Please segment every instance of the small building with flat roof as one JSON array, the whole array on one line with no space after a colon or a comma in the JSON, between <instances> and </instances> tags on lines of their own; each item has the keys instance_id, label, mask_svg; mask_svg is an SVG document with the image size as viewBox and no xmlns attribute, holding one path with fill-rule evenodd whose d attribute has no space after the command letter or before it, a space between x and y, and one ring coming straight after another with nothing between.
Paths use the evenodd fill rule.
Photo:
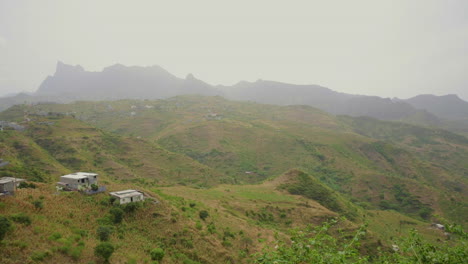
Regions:
<instances>
[{"instance_id":1,"label":"small building with flat roof","mask_svg":"<svg viewBox=\"0 0 468 264\"><path fill-rule=\"evenodd\" d=\"M15 183L13 180L9 179L0 178L0 193L14 193L15 189Z\"/></svg>"},{"instance_id":2,"label":"small building with flat roof","mask_svg":"<svg viewBox=\"0 0 468 264\"><path fill-rule=\"evenodd\" d=\"M11 177L4 177L0 178L0 193L7 194L14 194L16 186L17 188L20 182L24 182L25 180L23 179Z\"/></svg>"},{"instance_id":3,"label":"small building with flat roof","mask_svg":"<svg viewBox=\"0 0 468 264\"><path fill-rule=\"evenodd\" d=\"M119 202L119 204L124 204L134 202L142 201L144 200L144 196L142 192L134 190L123 190L125 191L110 192L110 194L111 196L116 198Z\"/></svg>"},{"instance_id":4,"label":"small building with flat roof","mask_svg":"<svg viewBox=\"0 0 468 264\"><path fill-rule=\"evenodd\" d=\"M86 189L90 188L92 184L96 184L97 185L98 180L97 178L98 174L94 173L82 172L78 172L66 175L60 177L60 182L56 183L58 187L63 189L76 190Z\"/></svg>"}]
</instances>

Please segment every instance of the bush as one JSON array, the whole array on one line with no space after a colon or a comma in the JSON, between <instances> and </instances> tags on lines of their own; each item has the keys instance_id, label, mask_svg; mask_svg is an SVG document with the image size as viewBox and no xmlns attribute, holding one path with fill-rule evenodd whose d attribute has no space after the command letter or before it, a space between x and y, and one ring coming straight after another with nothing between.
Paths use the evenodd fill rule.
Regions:
<instances>
[{"instance_id":1,"label":"bush","mask_svg":"<svg viewBox=\"0 0 468 264\"><path fill-rule=\"evenodd\" d=\"M105 261L106 262L108 262L110 258L114 251L114 247L111 243L107 242L102 242L96 246L94 250L94 254L98 257L102 257Z\"/></svg>"},{"instance_id":2,"label":"bush","mask_svg":"<svg viewBox=\"0 0 468 264\"><path fill-rule=\"evenodd\" d=\"M18 186L18 188L30 188L35 189L36 187L36 185L34 183L20 182Z\"/></svg>"},{"instance_id":3,"label":"bush","mask_svg":"<svg viewBox=\"0 0 468 264\"><path fill-rule=\"evenodd\" d=\"M61 238L62 238L62 235L60 233L56 232L55 232L53 233L49 236L50 241L51 240L52 240L56 241Z\"/></svg>"},{"instance_id":4,"label":"bush","mask_svg":"<svg viewBox=\"0 0 468 264\"><path fill-rule=\"evenodd\" d=\"M162 260L165 254L164 250L161 248L156 248L152 250L151 249L150 256L151 254L151 259L154 260L158 261Z\"/></svg>"},{"instance_id":5,"label":"bush","mask_svg":"<svg viewBox=\"0 0 468 264\"><path fill-rule=\"evenodd\" d=\"M31 258L34 261L42 261L46 258L52 255L53 254L49 251L37 251L32 253Z\"/></svg>"},{"instance_id":6,"label":"bush","mask_svg":"<svg viewBox=\"0 0 468 264\"><path fill-rule=\"evenodd\" d=\"M201 210L199 213L199 217L203 220L205 220L209 215L209 213L205 210Z\"/></svg>"},{"instance_id":7,"label":"bush","mask_svg":"<svg viewBox=\"0 0 468 264\"><path fill-rule=\"evenodd\" d=\"M111 226L99 226L97 230L97 235L100 241L108 241L110 237L110 236L113 232L113 227Z\"/></svg>"},{"instance_id":8,"label":"bush","mask_svg":"<svg viewBox=\"0 0 468 264\"><path fill-rule=\"evenodd\" d=\"M135 202L131 202L133 203L129 203L124 206L124 211L127 213L131 213L135 212L138 208L140 204Z\"/></svg>"},{"instance_id":9,"label":"bush","mask_svg":"<svg viewBox=\"0 0 468 264\"><path fill-rule=\"evenodd\" d=\"M11 228L11 223L9 219L4 216L1 216L0 214L0 241L3 240L6 234Z\"/></svg>"},{"instance_id":10,"label":"bush","mask_svg":"<svg viewBox=\"0 0 468 264\"><path fill-rule=\"evenodd\" d=\"M123 219L124 211L121 209L117 207L115 207L110 210L110 215L111 213L113 223L117 224L121 223Z\"/></svg>"},{"instance_id":11,"label":"bush","mask_svg":"<svg viewBox=\"0 0 468 264\"><path fill-rule=\"evenodd\" d=\"M14 222L23 224L28 225L30 225L32 221L31 220L29 216L22 213L17 214L13 215L10 217Z\"/></svg>"},{"instance_id":12,"label":"bush","mask_svg":"<svg viewBox=\"0 0 468 264\"><path fill-rule=\"evenodd\" d=\"M91 184L91 188L93 191L97 191L99 189L98 185L94 184Z\"/></svg>"},{"instance_id":13,"label":"bush","mask_svg":"<svg viewBox=\"0 0 468 264\"><path fill-rule=\"evenodd\" d=\"M31 203L35 206L35 208L39 210L43 209L43 201L39 200L36 200Z\"/></svg>"},{"instance_id":14,"label":"bush","mask_svg":"<svg viewBox=\"0 0 468 264\"><path fill-rule=\"evenodd\" d=\"M115 204L113 203L118 199L115 197L111 196L109 199L109 204L111 205Z\"/></svg>"}]
</instances>

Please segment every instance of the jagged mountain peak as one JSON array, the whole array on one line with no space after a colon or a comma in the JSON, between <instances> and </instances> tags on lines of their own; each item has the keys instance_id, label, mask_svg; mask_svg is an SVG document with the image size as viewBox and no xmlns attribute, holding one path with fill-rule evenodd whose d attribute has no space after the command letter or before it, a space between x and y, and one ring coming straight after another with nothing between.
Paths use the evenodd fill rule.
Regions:
<instances>
[{"instance_id":1,"label":"jagged mountain peak","mask_svg":"<svg viewBox=\"0 0 468 264\"><path fill-rule=\"evenodd\" d=\"M80 65L72 65L66 64L61 61L58 61L56 65L56 71L55 75L61 74L65 74L75 72L83 72L85 71L83 67Z\"/></svg>"}]
</instances>

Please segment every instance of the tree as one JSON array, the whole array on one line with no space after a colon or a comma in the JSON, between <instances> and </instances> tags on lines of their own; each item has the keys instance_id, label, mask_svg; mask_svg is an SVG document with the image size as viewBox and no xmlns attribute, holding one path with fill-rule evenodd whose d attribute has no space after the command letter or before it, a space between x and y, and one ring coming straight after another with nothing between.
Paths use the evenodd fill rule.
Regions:
<instances>
[{"instance_id":1,"label":"tree","mask_svg":"<svg viewBox=\"0 0 468 264\"><path fill-rule=\"evenodd\" d=\"M112 215L112 219L115 224L117 224L121 223L123 219L124 211L121 209L117 207L115 207L110 210L110 214Z\"/></svg>"},{"instance_id":2,"label":"tree","mask_svg":"<svg viewBox=\"0 0 468 264\"><path fill-rule=\"evenodd\" d=\"M100 241L108 241L110 236L111 235L113 231L113 227L111 226L99 226L97 230L97 235Z\"/></svg>"},{"instance_id":3,"label":"tree","mask_svg":"<svg viewBox=\"0 0 468 264\"><path fill-rule=\"evenodd\" d=\"M160 261L162 260L165 254L164 250L161 248L156 248L152 250L151 249L150 256L151 254L151 259L153 260Z\"/></svg>"},{"instance_id":4,"label":"tree","mask_svg":"<svg viewBox=\"0 0 468 264\"><path fill-rule=\"evenodd\" d=\"M109 260L114 251L114 247L111 243L107 242L102 242L95 247L94 252L97 257L102 257L105 261L107 264Z\"/></svg>"},{"instance_id":5,"label":"tree","mask_svg":"<svg viewBox=\"0 0 468 264\"><path fill-rule=\"evenodd\" d=\"M199 217L203 220L205 220L209 215L209 213L205 210L201 210L199 213Z\"/></svg>"},{"instance_id":6,"label":"tree","mask_svg":"<svg viewBox=\"0 0 468 264\"><path fill-rule=\"evenodd\" d=\"M11 228L11 223L9 219L4 216L0 215L0 241L3 240L6 234Z\"/></svg>"}]
</instances>

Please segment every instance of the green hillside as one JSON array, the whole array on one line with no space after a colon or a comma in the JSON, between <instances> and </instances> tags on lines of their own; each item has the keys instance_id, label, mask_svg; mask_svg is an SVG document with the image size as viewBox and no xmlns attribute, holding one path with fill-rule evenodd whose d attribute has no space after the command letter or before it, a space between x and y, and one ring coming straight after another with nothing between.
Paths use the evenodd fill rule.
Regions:
<instances>
[{"instance_id":1,"label":"green hillside","mask_svg":"<svg viewBox=\"0 0 468 264\"><path fill-rule=\"evenodd\" d=\"M389 122L366 118L334 117L309 106L278 106L228 101L219 97L182 96L166 100L148 101L127 100L114 102L82 102L71 104L37 105L26 111L33 113L50 112L67 113L107 131L152 141L170 151L187 156L223 175L219 182L240 184L257 183L280 174L292 168L298 168L315 177L333 189L367 208L382 209L395 209L414 216L427 218L431 212L465 224L468 215L466 204L467 200L468 140L464 137L444 130L427 128L396 122Z\"/></svg>"},{"instance_id":2,"label":"green hillside","mask_svg":"<svg viewBox=\"0 0 468 264\"><path fill-rule=\"evenodd\" d=\"M346 216L348 220L341 221L337 228L347 233L355 232L361 224L367 223L367 234L358 250L362 254L375 254L378 247L389 248L396 237L415 228L431 243L446 239L441 231L430 227L431 222L456 223L466 226L468 217L467 201L468 141L465 137L444 130L427 128L396 122L388 122L367 118L335 117L308 106L278 106L228 101L219 97L184 96L154 101L81 102L72 104L42 104L31 106L16 106L0 113L0 120L16 121L27 128L24 132L11 130L0 131L1 158L12 163L0 169L0 176L14 176L34 182L39 188L19 190L18 195L0 200L0 213L15 223L0 246L7 255L8 263L29 262L99 262L92 250L98 244L97 231L98 226L112 226L111 242L116 248L110 263L151 263L150 253L153 248L162 247L166 253L162 263L250 263L276 240L288 241L290 228L306 229L309 224L316 226L335 217ZM91 171L99 174L101 184L107 185L109 190L138 189L159 200L159 205L148 201L136 211L126 214L122 224L110 223L109 213L114 206L109 205L107 195L85 196L78 193L56 193L54 185L60 175L77 171ZM21 223L19 213L29 216L31 225ZM25 253L19 257L15 250L21 250ZM36 207L40 200L44 208Z\"/></svg>"}]
</instances>

